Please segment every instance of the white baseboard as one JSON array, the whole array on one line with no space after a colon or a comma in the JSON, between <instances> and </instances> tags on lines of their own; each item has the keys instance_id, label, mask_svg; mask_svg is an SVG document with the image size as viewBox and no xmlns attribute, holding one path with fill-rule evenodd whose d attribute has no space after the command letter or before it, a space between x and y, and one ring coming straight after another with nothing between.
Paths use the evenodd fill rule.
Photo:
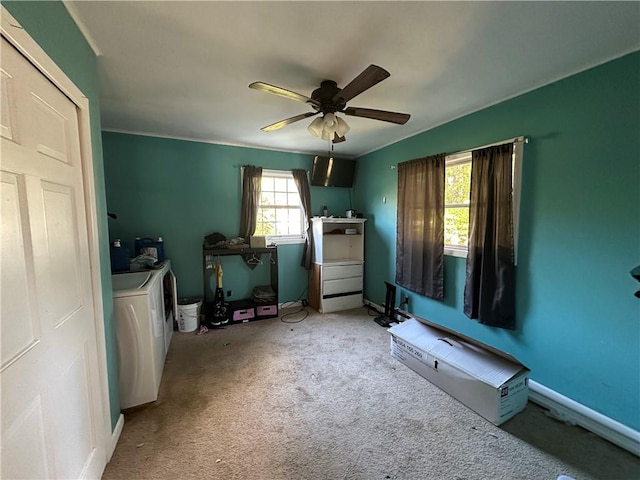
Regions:
<instances>
[{"instance_id":1,"label":"white baseboard","mask_svg":"<svg viewBox=\"0 0 640 480\"><path fill-rule=\"evenodd\" d=\"M365 306L370 306L381 312L383 312L385 308L365 298L363 302Z\"/></svg>"},{"instance_id":2,"label":"white baseboard","mask_svg":"<svg viewBox=\"0 0 640 480\"><path fill-rule=\"evenodd\" d=\"M530 379L529 384L529 400L549 410L551 415L557 419L571 424L578 425L636 455L640 457L640 432L618 422L548 388ZM381 312L385 311L383 307L365 299L364 304L375 308Z\"/></svg>"},{"instance_id":3,"label":"white baseboard","mask_svg":"<svg viewBox=\"0 0 640 480\"><path fill-rule=\"evenodd\" d=\"M299 301L283 302L278 304L278 308L280 309L285 308L302 307L302 301L300 300Z\"/></svg>"},{"instance_id":4,"label":"white baseboard","mask_svg":"<svg viewBox=\"0 0 640 480\"><path fill-rule=\"evenodd\" d=\"M111 438L110 449L109 447L107 462L109 462L114 452L120 437L124 424L124 416L121 412L115 427L112 433Z\"/></svg>"},{"instance_id":5,"label":"white baseboard","mask_svg":"<svg viewBox=\"0 0 640 480\"><path fill-rule=\"evenodd\" d=\"M640 457L640 432L633 429L599 413L530 379L529 384L529 400L550 410L552 416L562 421L580 426Z\"/></svg>"},{"instance_id":6,"label":"white baseboard","mask_svg":"<svg viewBox=\"0 0 640 480\"><path fill-rule=\"evenodd\" d=\"M377 304L365 298L363 302L365 306L369 306L373 308L382 314L384 314L385 308L384 306L380 305ZM399 312L408 313L403 310L398 310L396 309L395 321L397 322L401 322L405 320L407 318L402 316Z\"/></svg>"}]
</instances>

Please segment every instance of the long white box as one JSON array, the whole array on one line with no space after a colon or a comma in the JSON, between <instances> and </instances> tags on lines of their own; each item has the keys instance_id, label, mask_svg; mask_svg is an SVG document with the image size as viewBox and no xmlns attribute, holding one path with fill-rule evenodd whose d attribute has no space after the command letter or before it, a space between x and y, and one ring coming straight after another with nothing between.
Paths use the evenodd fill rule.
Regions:
<instances>
[{"instance_id":1,"label":"long white box","mask_svg":"<svg viewBox=\"0 0 640 480\"><path fill-rule=\"evenodd\" d=\"M468 338L459 336L453 332L421 319L410 318L402 323L389 329L392 356L494 424L499 425L514 416L526 407L528 396L528 381L530 370L511 356Z\"/></svg>"}]
</instances>

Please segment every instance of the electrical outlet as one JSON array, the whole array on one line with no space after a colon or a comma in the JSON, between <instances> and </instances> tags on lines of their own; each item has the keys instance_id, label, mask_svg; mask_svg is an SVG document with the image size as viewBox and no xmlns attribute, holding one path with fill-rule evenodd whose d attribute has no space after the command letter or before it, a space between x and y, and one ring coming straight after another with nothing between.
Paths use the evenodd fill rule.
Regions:
<instances>
[{"instance_id":1,"label":"electrical outlet","mask_svg":"<svg viewBox=\"0 0 640 480\"><path fill-rule=\"evenodd\" d=\"M308 300L306 299L302 299L301 302L303 307L307 307L308 305Z\"/></svg>"},{"instance_id":2,"label":"electrical outlet","mask_svg":"<svg viewBox=\"0 0 640 480\"><path fill-rule=\"evenodd\" d=\"M230 297L232 294L232 290L230 289L228 290L227 291L227 297Z\"/></svg>"}]
</instances>

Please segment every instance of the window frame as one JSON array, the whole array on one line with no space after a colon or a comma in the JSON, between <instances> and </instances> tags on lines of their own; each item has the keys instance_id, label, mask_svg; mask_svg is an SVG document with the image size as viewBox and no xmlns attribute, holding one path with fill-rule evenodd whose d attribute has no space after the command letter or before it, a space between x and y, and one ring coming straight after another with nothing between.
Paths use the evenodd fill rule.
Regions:
<instances>
[{"instance_id":1,"label":"window frame","mask_svg":"<svg viewBox=\"0 0 640 480\"><path fill-rule=\"evenodd\" d=\"M300 224L301 232L300 234L275 235L265 235L267 239L267 243L275 243L279 245L286 244L300 244L304 243L304 237L306 228L305 225L305 213L299 191L297 191L299 200L299 207L301 214L301 220ZM262 172L262 177L282 178L294 180L293 173L289 170L263 169ZM260 202L256 211L256 216L263 206Z\"/></svg>"},{"instance_id":2,"label":"window frame","mask_svg":"<svg viewBox=\"0 0 640 480\"><path fill-rule=\"evenodd\" d=\"M513 142L512 171L512 207L513 225L514 247L514 257L515 263L517 266L518 250L519 224L519 217L521 196L522 170L524 147L525 140L518 140ZM469 150L445 156L445 176L448 165L457 165L471 161L472 150ZM468 246L464 247L444 244L444 254L455 257L466 258L468 253ZM450 204L449 206L456 205L460 204ZM449 205L445 204L445 209ZM445 183L445 189L447 188Z\"/></svg>"}]
</instances>

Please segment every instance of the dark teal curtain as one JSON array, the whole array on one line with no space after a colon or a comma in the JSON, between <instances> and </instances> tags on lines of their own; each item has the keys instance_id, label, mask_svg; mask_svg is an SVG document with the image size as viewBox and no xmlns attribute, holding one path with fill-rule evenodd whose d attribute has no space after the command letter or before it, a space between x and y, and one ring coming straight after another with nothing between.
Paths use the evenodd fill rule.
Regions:
<instances>
[{"instance_id":1,"label":"dark teal curtain","mask_svg":"<svg viewBox=\"0 0 640 480\"><path fill-rule=\"evenodd\" d=\"M396 284L425 296L442 301L444 294L443 266L444 262L444 204L445 154L412 160L398 164L397 238L396 253Z\"/></svg>"},{"instance_id":2,"label":"dark teal curtain","mask_svg":"<svg viewBox=\"0 0 640 480\"><path fill-rule=\"evenodd\" d=\"M469 232L469 238L464 295L464 312L470 319L476 319L483 324L508 329L514 329L516 324L515 307L515 276L512 191L512 165L513 143L472 151Z\"/></svg>"},{"instance_id":3,"label":"dark teal curtain","mask_svg":"<svg viewBox=\"0 0 640 480\"><path fill-rule=\"evenodd\" d=\"M242 195L240 226L239 236L243 238L245 243L249 244L249 237L254 234L257 221L257 213L261 190L262 167L247 165L243 166ZM255 257L251 254L241 255L245 263L250 269L254 269L257 263L249 261Z\"/></svg>"},{"instance_id":4,"label":"dark teal curtain","mask_svg":"<svg viewBox=\"0 0 640 480\"><path fill-rule=\"evenodd\" d=\"M306 231L305 232L305 241L301 261L301 265L307 270L311 269L313 246L311 211L311 206L310 189L307 171L302 169L293 169L292 174L300 196L305 216Z\"/></svg>"}]
</instances>

